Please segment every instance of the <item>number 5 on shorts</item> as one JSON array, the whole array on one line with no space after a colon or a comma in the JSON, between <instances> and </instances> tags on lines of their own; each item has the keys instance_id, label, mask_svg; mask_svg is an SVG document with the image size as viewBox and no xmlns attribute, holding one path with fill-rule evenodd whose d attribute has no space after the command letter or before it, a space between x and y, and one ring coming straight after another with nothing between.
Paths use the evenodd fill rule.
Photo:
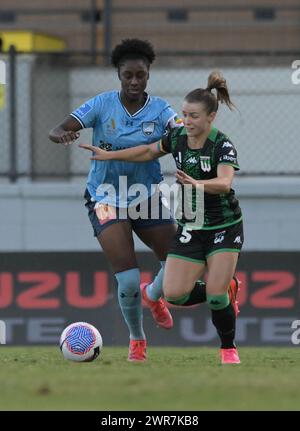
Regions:
<instances>
[{"instance_id":1,"label":"number 5 on shorts","mask_svg":"<svg viewBox=\"0 0 300 431\"><path fill-rule=\"evenodd\" d=\"M183 243L187 243L191 240L192 236L187 230L186 227L183 227L181 235L179 239L180 242Z\"/></svg>"}]
</instances>

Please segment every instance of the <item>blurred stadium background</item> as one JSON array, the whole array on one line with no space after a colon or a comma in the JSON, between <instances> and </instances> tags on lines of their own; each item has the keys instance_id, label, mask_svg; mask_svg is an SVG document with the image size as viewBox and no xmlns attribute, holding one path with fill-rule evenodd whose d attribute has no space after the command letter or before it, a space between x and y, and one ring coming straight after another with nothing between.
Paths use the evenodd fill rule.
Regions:
<instances>
[{"instance_id":1,"label":"blurred stadium background","mask_svg":"<svg viewBox=\"0 0 300 431\"><path fill-rule=\"evenodd\" d=\"M300 58L300 5L298 0L228 0L224 3L217 0L146 0L138 3L134 0L62 0L40 1L0 0L0 59L6 63L6 84L0 87L0 239L0 318L6 322L7 344L56 344L60 333L67 324L77 320L88 321L100 329L106 345L127 345L127 332L116 302L114 279L95 239L83 203L83 195L90 157L75 145L67 150L48 141L48 131L83 101L100 92L120 87L115 71L109 66L109 55L113 46L125 38L137 37L151 41L157 52L157 59L152 68L148 90L151 94L163 97L180 113L182 97L191 89L206 85L208 75L212 69L220 69L226 78L238 111L231 113L221 108L217 123L221 130L229 134L238 149L241 170L234 183L243 209L246 241L238 270L243 283L240 298L241 307L237 340L239 345L292 346L292 322L299 318L300 204L300 161L299 152L300 120L300 96L299 73L291 65ZM145 309L145 325L150 345L197 346L218 344L206 306L190 310L173 309L176 327L166 335L155 327L149 313ZM158 267L155 258L140 242L136 241L143 280L151 280ZM174 165L169 156L161 161L167 179L172 182ZM91 137L90 131L82 131L80 142L88 142Z\"/></svg>"}]
</instances>

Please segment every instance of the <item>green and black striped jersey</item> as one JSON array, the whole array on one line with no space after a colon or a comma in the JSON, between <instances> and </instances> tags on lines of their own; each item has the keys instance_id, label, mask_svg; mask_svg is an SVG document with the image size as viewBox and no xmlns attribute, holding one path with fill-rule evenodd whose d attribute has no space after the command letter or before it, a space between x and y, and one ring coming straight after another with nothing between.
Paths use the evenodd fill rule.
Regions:
<instances>
[{"instance_id":1,"label":"green and black striped jersey","mask_svg":"<svg viewBox=\"0 0 300 431\"><path fill-rule=\"evenodd\" d=\"M188 147L187 135L184 126L176 129L172 129L169 134L164 137L161 142L161 151L172 154L175 160L177 168L183 171L188 175L197 180L209 180L217 177L217 168L219 164L231 165L235 170L239 170L237 158L237 152L229 138L224 134L215 128L212 129L204 145L201 149L192 149ZM229 193L223 194L214 194L204 193L204 224L200 227L195 225L192 229L202 229L207 230L220 228L232 225L239 222L242 218L242 215L238 200L236 199L234 190L232 188ZM192 203L193 211L196 211L196 189L193 190ZM177 221L182 225L187 224L187 220L183 217Z\"/></svg>"}]
</instances>

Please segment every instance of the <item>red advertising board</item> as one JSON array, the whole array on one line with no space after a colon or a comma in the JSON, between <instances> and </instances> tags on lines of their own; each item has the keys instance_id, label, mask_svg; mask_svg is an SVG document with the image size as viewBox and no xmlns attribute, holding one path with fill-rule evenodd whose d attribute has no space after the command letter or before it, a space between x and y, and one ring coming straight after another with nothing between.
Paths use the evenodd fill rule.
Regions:
<instances>
[{"instance_id":1,"label":"red advertising board","mask_svg":"<svg viewBox=\"0 0 300 431\"><path fill-rule=\"evenodd\" d=\"M65 326L76 321L86 321L93 324L100 330L106 345L122 345L128 343L128 334L117 302L116 283L103 254L94 252L74 253L0 253L0 319L6 323L6 344L58 344L59 336ZM292 322L300 319L300 272L299 267L300 253L292 252L244 252L241 257L238 266L238 278L242 281L239 299L241 312L238 318L237 331L237 341L239 345L292 345L291 338L293 331ZM169 331L157 328L148 310L144 310L144 325L149 343L153 345L216 345L218 341L215 330L210 321L210 313L205 303L195 308L171 308L174 319L174 328ZM159 266L154 256L150 253L139 253L138 256L143 282L152 280Z\"/></svg>"}]
</instances>

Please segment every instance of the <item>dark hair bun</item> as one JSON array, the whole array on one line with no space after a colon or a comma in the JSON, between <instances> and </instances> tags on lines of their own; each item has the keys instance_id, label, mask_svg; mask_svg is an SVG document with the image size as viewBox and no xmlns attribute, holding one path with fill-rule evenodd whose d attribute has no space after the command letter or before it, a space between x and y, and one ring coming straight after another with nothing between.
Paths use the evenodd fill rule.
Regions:
<instances>
[{"instance_id":1,"label":"dark hair bun","mask_svg":"<svg viewBox=\"0 0 300 431\"><path fill-rule=\"evenodd\" d=\"M155 58L155 54L154 49L150 42L145 40L135 39L126 39L116 46L112 52L111 58L111 62L113 66L118 67L121 61L128 58L137 59L141 58L142 59L146 59L150 66Z\"/></svg>"}]
</instances>

